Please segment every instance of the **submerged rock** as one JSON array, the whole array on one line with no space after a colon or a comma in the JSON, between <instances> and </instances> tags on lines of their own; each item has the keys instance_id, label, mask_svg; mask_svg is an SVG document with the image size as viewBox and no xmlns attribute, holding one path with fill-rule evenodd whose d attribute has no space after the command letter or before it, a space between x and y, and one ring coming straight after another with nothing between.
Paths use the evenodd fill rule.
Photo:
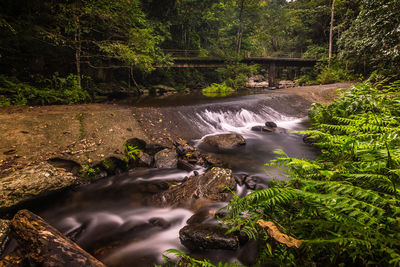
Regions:
<instances>
[{"instance_id":1,"label":"submerged rock","mask_svg":"<svg viewBox=\"0 0 400 267\"><path fill-rule=\"evenodd\" d=\"M221 134L209 136L204 137L202 140L203 143L215 148L222 149L232 149L246 144L244 137L239 134L234 133L230 133L228 134Z\"/></svg>"},{"instance_id":2,"label":"submerged rock","mask_svg":"<svg viewBox=\"0 0 400 267\"><path fill-rule=\"evenodd\" d=\"M171 225L171 223L162 218L156 217L149 219L149 223L153 225L154 226L159 227L163 229L168 229Z\"/></svg>"},{"instance_id":3,"label":"submerged rock","mask_svg":"<svg viewBox=\"0 0 400 267\"><path fill-rule=\"evenodd\" d=\"M0 191L2 195L0 202L0 209L10 208L25 201L28 201L33 199L68 187L79 183L78 178L71 173L67 172L63 169L57 169L48 163L44 163L39 165L28 167L25 169L19 170L1 179L0 180Z\"/></svg>"},{"instance_id":4,"label":"submerged rock","mask_svg":"<svg viewBox=\"0 0 400 267\"><path fill-rule=\"evenodd\" d=\"M194 251L199 250L213 249L217 249L236 250L239 246L239 240L237 236L231 233L230 234L226 234L227 229L225 229L217 225L213 224L192 224L186 226L179 231L179 237L181 242L184 246L190 250Z\"/></svg>"},{"instance_id":5,"label":"submerged rock","mask_svg":"<svg viewBox=\"0 0 400 267\"><path fill-rule=\"evenodd\" d=\"M265 126L254 126L250 129L253 131L266 132L273 132L274 130L275 129Z\"/></svg>"},{"instance_id":6,"label":"submerged rock","mask_svg":"<svg viewBox=\"0 0 400 267\"><path fill-rule=\"evenodd\" d=\"M227 187L234 191L236 183L232 175L232 171L228 169L218 168L212 168L211 170L201 175L189 177L187 180L180 185L173 187L166 191L160 194L155 196L155 201L161 202L161 206L170 206L174 207L183 206L191 206L192 202L197 199L201 199L213 201L227 201L232 195L230 191L225 188Z\"/></svg>"},{"instance_id":7,"label":"submerged rock","mask_svg":"<svg viewBox=\"0 0 400 267\"><path fill-rule=\"evenodd\" d=\"M154 157L155 161L155 164L157 168L177 168L178 158L178 156L175 150L167 148L156 153Z\"/></svg>"}]
</instances>

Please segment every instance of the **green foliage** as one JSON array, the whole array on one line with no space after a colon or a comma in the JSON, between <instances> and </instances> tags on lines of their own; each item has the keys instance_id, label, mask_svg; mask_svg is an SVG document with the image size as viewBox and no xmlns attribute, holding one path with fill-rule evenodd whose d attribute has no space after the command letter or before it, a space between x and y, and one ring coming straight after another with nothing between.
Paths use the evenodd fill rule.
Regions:
<instances>
[{"instance_id":1,"label":"green foliage","mask_svg":"<svg viewBox=\"0 0 400 267\"><path fill-rule=\"evenodd\" d=\"M229 95L234 91L233 88L230 87L225 84L226 83L220 84L214 83L212 84L206 88L205 87L202 91L203 95L210 97L220 97Z\"/></svg>"},{"instance_id":2,"label":"green foliage","mask_svg":"<svg viewBox=\"0 0 400 267\"><path fill-rule=\"evenodd\" d=\"M137 146L132 146L129 142L125 142L124 145L124 150L125 154L124 161L127 163L129 163L130 160L135 160L139 158L141 151Z\"/></svg>"},{"instance_id":3,"label":"green foliage","mask_svg":"<svg viewBox=\"0 0 400 267\"><path fill-rule=\"evenodd\" d=\"M399 78L400 56L399 49L400 37L398 33L400 22L400 1L396 0L379 1L371 0L365 0L361 2L359 14L348 29L342 34L339 41L340 53L341 58L349 60L355 69L362 72L374 70L382 71L384 69L388 69L391 74Z\"/></svg>"},{"instance_id":4,"label":"green foliage","mask_svg":"<svg viewBox=\"0 0 400 267\"><path fill-rule=\"evenodd\" d=\"M88 165L88 167L84 175L83 176L87 178L91 178L95 176L101 172L100 168L98 167L92 167Z\"/></svg>"},{"instance_id":5,"label":"green foliage","mask_svg":"<svg viewBox=\"0 0 400 267\"><path fill-rule=\"evenodd\" d=\"M300 77L297 81L300 85L308 84L306 85L315 84L326 84L347 81L357 80L358 76L354 75L353 71L347 69L341 62L336 59L332 59L329 64L328 59L324 58L318 62L312 71Z\"/></svg>"},{"instance_id":6,"label":"green foliage","mask_svg":"<svg viewBox=\"0 0 400 267\"><path fill-rule=\"evenodd\" d=\"M322 148L322 154L319 159L312 161L290 158L282 151L277 151L279 156L268 165L280 168L288 174L288 181L274 181L268 189L255 191L243 198L234 198L228 206L229 215L222 220L231 227L231 231L241 230L247 233L250 237L265 240L263 253L269 254L262 262L281 265L311 265L316 263L334 265L383 265L400 266L400 249L398 240L400 240L400 202L399 198L400 174L400 143L398 137L400 126L399 116L400 112L400 81L389 84L375 83L371 79L344 93L335 103L328 106L314 105L310 115L315 130L303 132L318 140L316 144ZM275 222L283 233L305 241L300 249L290 248L272 239L256 223L258 219Z\"/></svg>"},{"instance_id":7,"label":"green foliage","mask_svg":"<svg viewBox=\"0 0 400 267\"><path fill-rule=\"evenodd\" d=\"M238 267L242 266L235 263L222 263L220 262L216 265L212 264L209 260L198 260L193 258L178 250L174 249L170 249L165 251L165 252L169 254L173 254L176 257L178 257L178 260L174 260L165 255L163 255L164 260L165 264L162 266L179 266L198 267Z\"/></svg>"},{"instance_id":8,"label":"green foliage","mask_svg":"<svg viewBox=\"0 0 400 267\"><path fill-rule=\"evenodd\" d=\"M77 84L75 75L71 74L65 78L57 76L59 75L55 73L51 79L45 79L40 81L37 87L27 83L19 81L16 77L8 77L4 75L0 75L0 105L24 105L31 104L35 105L56 104L69 104L85 102L89 100L90 98L88 93L80 88Z\"/></svg>"},{"instance_id":9,"label":"green foliage","mask_svg":"<svg viewBox=\"0 0 400 267\"><path fill-rule=\"evenodd\" d=\"M227 66L223 68L218 68L217 71L220 77L220 80L225 82L227 86L228 86L236 90L241 88L245 86L248 77L253 74L257 73L259 66L257 65L249 65L241 63L235 62L236 61L232 62L227 62Z\"/></svg>"}]
</instances>

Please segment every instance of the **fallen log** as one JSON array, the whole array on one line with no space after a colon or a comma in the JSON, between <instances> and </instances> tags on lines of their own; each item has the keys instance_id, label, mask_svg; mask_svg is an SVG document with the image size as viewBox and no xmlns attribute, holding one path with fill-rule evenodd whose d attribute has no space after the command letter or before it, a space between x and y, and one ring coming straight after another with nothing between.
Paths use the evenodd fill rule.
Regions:
<instances>
[{"instance_id":1,"label":"fallen log","mask_svg":"<svg viewBox=\"0 0 400 267\"><path fill-rule=\"evenodd\" d=\"M11 228L15 236L15 238L25 253L27 259L32 266L82 266L105 267L105 265L85 251L53 227L46 222L40 217L27 210L20 210L11 221Z\"/></svg>"}]
</instances>

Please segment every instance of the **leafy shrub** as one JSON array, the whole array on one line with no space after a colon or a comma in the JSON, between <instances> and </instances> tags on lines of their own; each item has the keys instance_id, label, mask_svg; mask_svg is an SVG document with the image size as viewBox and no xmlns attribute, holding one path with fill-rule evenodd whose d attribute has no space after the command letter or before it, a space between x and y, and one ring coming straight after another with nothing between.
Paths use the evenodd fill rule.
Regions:
<instances>
[{"instance_id":1,"label":"leafy shrub","mask_svg":"<svg viewBox=\"0 0 400 267\"><path fill-rule=\"evenodd\" d=\"M65 78L59 77L57 73L53 75L52 79L43 79L38 82L38 86L34 86L28 83L19 81L17 78L0 75L0 105L24 105L31 104L35 105L56 104L69 104L85 102L90 100L89 94L78 86L75 75L71 74Z\"/></svg>"},{"instance_id":2,"label":"leafy shrub","mask_svg":"<svg viewBox=\"0 0 400 267\"><path fill-rule=\"evenodd\" d=\"M228 86L236 90L245 86L248 77L258 71L259 67L258 65L249 65L241 63L235 62L227 62L227 66L223 68L218 68L217 71L220 77L221 82L222 81Z\"/></svg>"},{"instance_id":3,"label":"leafy shrub","mask_svg":"<svg viewBox=\"0 0 400 267\"><path fill-rule=\"evenodd\" d=\"M225 84L226 83L221 84L213 83L208 87L203 89L202 91L203 95L210 97L218 97L230 95L233 90L234 92L233 88L230 87Z\"/></svg>"},{"instance_id":4,"label":"leafy shrub","mask_svg":"<svg viewBox=\"0 0 400 267\"><path fill-rule=\"evenodd\" d=\"M303 132L318 140L316 144L322 148L322 156L314 161L303 160L289 157L282 151L277 151L279 156L268 165L280 168L288 174L289 180L272 182L268 189L255 191L243 198L233 198L228 207L228 214L223 220L233 231L240 230L247 233L249 237L261 240L264 246L258 262L276 265L355 265L400 266L400 197L400 142L398 136L400 129L400 80L387 86L366 81L345 93L331 106L314 105L311 116L315 130ZM269 236L267 232L258 225L258 220L270 221L278 225L281 232L297 239L304 240L300 248L289 247Z\"/></svg>"},{"instance_id":5,"label":"leafy shrub","mask_svg":"<svg viewBox=\"0 0 400 267\"><path fill-rule=\"evenodd\" d=\"M326 84L339 82L346 81L357 80L358 78L352 71L348 70L339 62L334 59L333 58L331 64L328 64L328 59L323 59L318 62L315 66L313 70L305 74L298 79L297 83L301 85L308 84L306 85L317 84Z\"/></svg>"}]
</instances>

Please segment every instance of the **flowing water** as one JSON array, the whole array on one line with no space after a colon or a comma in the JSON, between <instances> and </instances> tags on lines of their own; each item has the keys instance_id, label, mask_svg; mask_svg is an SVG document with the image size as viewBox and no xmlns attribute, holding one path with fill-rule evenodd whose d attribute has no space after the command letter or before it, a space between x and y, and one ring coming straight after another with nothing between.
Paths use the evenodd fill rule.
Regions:
<instances>
[{"instance_id":1,"label":"flowing water","mask_svg":"<svg viewBox=\"0 0 400 267\"><path fill-rule=\"evenodd\" d=\"M50 223L75 241L82 247L109 266L151 266L155 263L160 264L162 260L161 254L167 249L174 248L187 252L179 240L179 231L194 212L185 209L153 208L149 200L152 195L166 189L172 184L177 184L192 174L181 170L166 170L148 169L146 170L134 170L102 180L94 184L79 188L37 210L38 213ZM302 158L314 158L317 152L311 147L302 143L302 136L288 132L288 130L302 130L308 127L304 112L297 112L292 108L299 103L289 103L285 96L280 97L281 105L285 112L276 108L276 97L259 95L255 97L240 97L235 99L217 101L212 104L196 104L185 106L166 107L164 112L174 114L176 121L185 122L189 132L196 132L199 137L190 141L201 150L201 137L210 134L233 132L241 134L245 137L247 145L228 152L209 151L228 163L235 174L246 174L257 178L258 183L267 185L272 176L284 178L281 173L271 168L266 168L264 164L275 157L274 149L282 149L292 156ZM200 252L197 256L210 258L214 261L234 261L239 252L221 251ZM275 121L281 129L275 133L255 132L251 131L251 126L262 125L267 121ZM237 187L241 194L247 194L246 189ZM213 208L221 208L225 203L216 203ZM198 172L206 171L199 167Z\"/></svg>"}]
</instances>

